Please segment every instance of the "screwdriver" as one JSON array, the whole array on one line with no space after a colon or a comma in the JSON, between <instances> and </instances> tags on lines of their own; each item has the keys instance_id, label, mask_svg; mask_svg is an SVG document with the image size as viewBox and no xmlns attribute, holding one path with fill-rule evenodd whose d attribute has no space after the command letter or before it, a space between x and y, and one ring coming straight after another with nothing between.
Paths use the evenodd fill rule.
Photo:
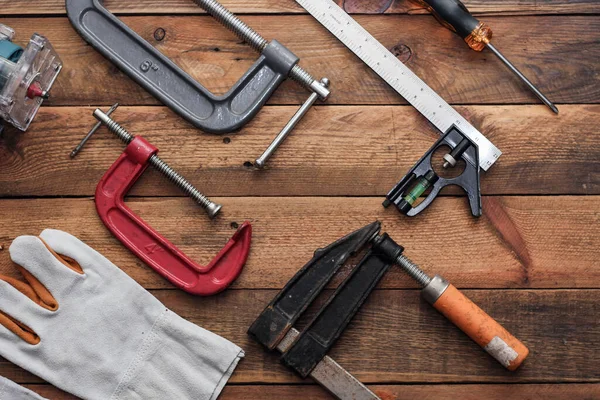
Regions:
<instances>
[{"instance_id":1,"label":"screwdriver","mask_svg":"<svg viewBox=\"0 0 600 400\"><path fill-rule=\"evenodd\" d=\"M492 36L492 31L490 27L476 19L464 5L460 0L416 0L421 4L427 8L436 18L442 25L455 32L464 39L470 48L476 51L481 51L486 47L490 50L516 75L526 84L535 95L555 113L558 114L558 108L545 96L507 59L490 43Z\"/></svg>"},{"instance_id":2,"label":"screwdriver","mask_svg":"<svg viewBox=\"0 0 600 400\"><path fill-rule=\"evenodd\" d=\"M404 249L401 245L397 244L388 234L375 235L372 239L374 249L391 261L401 267L408 275L419 283L423 288L421 292L423 298L455 325L459 328L508 370L513 371L518 368L529 354L529 350L526 346L463 294L454 286L438 275L430 277L413 262L402 254Z\"/></svg>"}]
</instances>

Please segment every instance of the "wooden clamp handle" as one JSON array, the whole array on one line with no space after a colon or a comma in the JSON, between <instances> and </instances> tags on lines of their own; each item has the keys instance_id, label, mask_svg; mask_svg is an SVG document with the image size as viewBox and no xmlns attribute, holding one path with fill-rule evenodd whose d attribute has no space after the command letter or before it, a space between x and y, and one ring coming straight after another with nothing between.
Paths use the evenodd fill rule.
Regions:
<instances>
[{"instance_id":1,"label":"wooden clamp handle","mask_svg":"<svg viewBox=\"0 0 600 400\"><path fill-rule=\"evenodd\" d=\"M516 370L523 362L528 355L529 351L527 347L456 288L450 284L437 300L432 304L435 308L464 332L473 340L510 371Z\"/></svg>"}]
</instances>

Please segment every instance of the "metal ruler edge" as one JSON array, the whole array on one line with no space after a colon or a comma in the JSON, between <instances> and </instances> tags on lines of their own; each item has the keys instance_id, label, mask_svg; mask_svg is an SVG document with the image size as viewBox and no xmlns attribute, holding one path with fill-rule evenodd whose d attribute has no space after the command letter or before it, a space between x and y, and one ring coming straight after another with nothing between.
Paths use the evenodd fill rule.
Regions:
<instances>
[{"instance_id":1,"label":"metal ruler edge","mask_svg":"<svg viewBox=\"0 0 600 400\"><path fill-rule=\"evenodd\" d=\"M480 166L486 172L502 154L500 150L425 83L347 13L331 0L294 0L300 5L349 49L364 62L387 83L444 134L453 124L472 141L478 145Z\"/></svg>"}]
</instances>

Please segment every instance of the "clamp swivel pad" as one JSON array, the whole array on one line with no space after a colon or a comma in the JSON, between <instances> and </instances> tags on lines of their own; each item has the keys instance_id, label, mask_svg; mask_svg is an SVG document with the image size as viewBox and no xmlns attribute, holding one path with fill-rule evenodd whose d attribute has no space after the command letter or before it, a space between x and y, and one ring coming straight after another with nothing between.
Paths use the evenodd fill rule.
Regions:
<instances>
[{"instance_id":1,"label":"clamp swivel pad","mask_svg":"<svg viewBox=\"0 0 600 400\"><path fill-rule=\"evenodd\" d=\"M482 215L480 184L479 152L476 144L470 140L453 125L425 154L409 171L387 195L382 205L386 208L393 203L402 214L412 217L417 215L430 205L444 187L450 185L460 186L467 194L472 215L478 217ZM465 162L465 169L462 174L454 178L444 178L437 175L432 167L432 157L436 150L443 146L451 147L452 151L444 157L446 163L454 166L457 159L462 158ZM424 200L415 207L413 205L417 198L431 187L430 192Z\"/></svg>"},{"instance_id":2,"label":"clamp swivel pad","mask_svg":"<svg viewBox=\"0 0 600 400\"><path fill-rule=\"evenodd\" d=\"M140 259L176 286L189 293L204 296L216 294L228 287L240 274L249 254L252 230L251 225L246 222L240 227L224 247L208 265L202 266L193 261L174 245L157 232L125 205L124 198L128 191L148 167L150 158L159 151L142 137L136 136L128 145L123 153L103 176L96 189L95 202L100 219L117 238Z\"/></svg>"}]
</instances>

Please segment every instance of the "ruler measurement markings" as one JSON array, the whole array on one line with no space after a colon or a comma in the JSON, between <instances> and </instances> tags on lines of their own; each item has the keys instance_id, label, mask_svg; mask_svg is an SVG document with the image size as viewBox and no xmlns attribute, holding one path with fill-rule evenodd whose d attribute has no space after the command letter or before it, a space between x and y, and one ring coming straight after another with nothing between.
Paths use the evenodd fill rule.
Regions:
<instances>
[{"instance_id":1,"label":"ruler measurement markings","mask_svg":"<svg viewBox=\"0 0 600 400\"><path fill-rule=\"evenodd\" d=\"M392 54L351 17L338 6L330 0L295 0L302 6L357 56L442 132L446 132L452 125L456 125L470 139L478 145L480 154L480 165L485 171L498 159L501 153L497 148L433 90L428 86L396 57ZM397 77L399 71L402 79Z\"/></svg>"}]
</instances>

